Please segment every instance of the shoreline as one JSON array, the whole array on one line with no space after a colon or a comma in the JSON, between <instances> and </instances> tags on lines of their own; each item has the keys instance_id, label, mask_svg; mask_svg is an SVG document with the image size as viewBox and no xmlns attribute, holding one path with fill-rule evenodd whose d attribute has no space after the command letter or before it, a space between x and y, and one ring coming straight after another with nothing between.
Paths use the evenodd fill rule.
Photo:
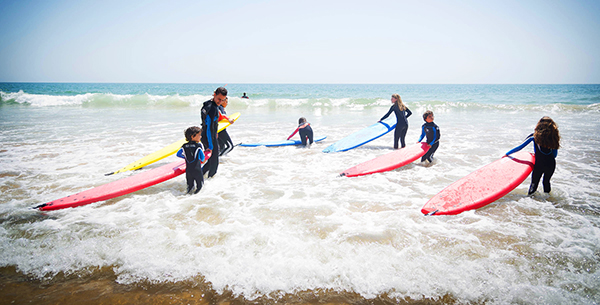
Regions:
<instances>
[{"instance_id":1,"label":"shoreline","mask_svg":"<svg viewBox=\"0 0 600 305\"><path fill-rule=\"evenodd\" d=\"M2 304L22 304L26 303L43 304L193 304L320 304L340 305L361 304L414 304L425 305L458 303L456 299L448 295L436 300L429 299L413 300L409 298L397 299L391 298L385 294L369 300L353 292L340 292L325 290L317 290L303 291L293 294L287 293L271 297L263 296L250 301L242 296L233 296L230 291L220 294L213 290L209 284L198 278L189 281L173 283L142 283L127 285L123 285L116 282L116 277L109 267L86 275L58 275L49 280L33 279L17 271L15 267L10 267L0 267L0 299Z\"/></svg>"}]
</instances>

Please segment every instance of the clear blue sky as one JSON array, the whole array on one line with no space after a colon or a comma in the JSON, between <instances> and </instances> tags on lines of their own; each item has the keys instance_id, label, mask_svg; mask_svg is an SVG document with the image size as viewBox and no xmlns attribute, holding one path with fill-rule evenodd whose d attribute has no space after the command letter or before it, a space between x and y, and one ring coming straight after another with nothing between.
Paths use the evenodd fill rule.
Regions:
<instances>
[{"instance_id":1,"label":"clear blue sky","mask_svg":"<svg viewBox=\"0 0 600 305\"><path fill-rule=\"evenodd\" d=\"M493 83L600 83L600 1L512 1L401 1L397 0L339 1L318 0L278 1L218 1L178 0L162 1L84 0L60 1L0 0L0 82L160 82L183 83L396 83L400 84Z\"/></svg>"}]
</instances>

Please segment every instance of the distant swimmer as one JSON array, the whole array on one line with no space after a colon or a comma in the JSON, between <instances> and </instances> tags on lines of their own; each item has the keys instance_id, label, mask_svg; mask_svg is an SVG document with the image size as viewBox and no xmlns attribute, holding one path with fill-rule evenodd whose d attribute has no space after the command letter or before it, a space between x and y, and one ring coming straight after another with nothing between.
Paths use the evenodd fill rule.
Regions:
<instances>
[{"instance_id":1,"label":"distant swimmer","mask_svg":"<svg viewBox=\"0 0 600 305\"><path fill-rule=\"evenodd\" d=\"M249 98L244 91L242 98L241 96L241 98L249 99Z\"/></svg>"}]
</instances>

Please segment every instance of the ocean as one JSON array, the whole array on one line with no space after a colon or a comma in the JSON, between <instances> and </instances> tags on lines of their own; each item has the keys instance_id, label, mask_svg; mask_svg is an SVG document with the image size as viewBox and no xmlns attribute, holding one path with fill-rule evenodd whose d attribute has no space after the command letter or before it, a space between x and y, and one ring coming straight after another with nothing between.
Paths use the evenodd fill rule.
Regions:
<instances>
[{"instance_id":1,"label":"ocean","mask_svg":"<svg viewBox=\"0 0 600 305\"><path fill-rule=\"evenodd\" d=\"M77 304L82 302L100 304L322 304L598 304L600 298L600 85L446 85L210 84L0 83L0 303ZM207 180L199 195L187 195L184 175L125 196L80 207L41 213L32 207L178 160L173 155L138 171L104 176L183 137L184 128L200 124L199 108L219 85L229 89L228 113L241 112L241 118L227 129L234 144L285 139L296 129L299 117L306 117L317 136L327 136L326 140L307 149L292 147L236 147L220 161L217 175ZM452 216L424 216L420 211L426 201L456 180L496 160L523 141L541 117L548 115L558 123L562 138L550 194L538 193L528 198L529 178L506 196L482 208ZM413 163L394 171L353 178L339 177L340 171L392 151L393 132L351 151L325 154L321 150L338 140L377 121L388 111L392 94L398 93L412 112L406 142L415 144L420 136L423 111L432 110L442 135L434 164ZM245 91L251 99L239 98Z\"/></svg>"}]
</instances>

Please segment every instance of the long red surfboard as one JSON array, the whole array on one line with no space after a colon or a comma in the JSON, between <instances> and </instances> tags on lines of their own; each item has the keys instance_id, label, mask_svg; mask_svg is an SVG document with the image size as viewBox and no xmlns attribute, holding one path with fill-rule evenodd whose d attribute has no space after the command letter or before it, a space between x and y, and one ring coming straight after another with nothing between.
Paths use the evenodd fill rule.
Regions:
<instances>
[{"instance_id":1,"label":"long red surfboard","mask_svg":"<svg viewBox=\"0 0 600 305\"><path fill-rule=\"evenodd\" d=\"M72 207L76 207L110 199L131 193L168 180L185 173L186 165L184 160L179 160L148 171L131 176L115 181L78 193L40 205L35 208L44 211L62 209ZM205 153L206 159L210 158L210 153Z\"/></svg>"},{"instance_id":2,"label":"long red surfboard","mask_svg":"<svg viewBox=\"0 0 600 305\"><path fill-rule=\"evenodd\" d=\"M430 199L424 206L421 211L425 215L454 215L465 211L479 208L497 200L507 194L523 182L528 176L532 170L535 162L535 158L530 152L517 152L508 157L502 158L485 166L455 182Z\"/></svg>"},{"instance_id":3,"label":"long red surfboard","mask_svg":"<svg viewBox=\"0 0 600 305\"><path fill-rule=\"evenodd\" d=\"M423 156L429 150L429 145L425 143L416 143L418 144L411 145L362 163L348 169L339 174L342 176L353 177L388 171L396 169L410 163Z\"/></svg>"}]
</instances>

